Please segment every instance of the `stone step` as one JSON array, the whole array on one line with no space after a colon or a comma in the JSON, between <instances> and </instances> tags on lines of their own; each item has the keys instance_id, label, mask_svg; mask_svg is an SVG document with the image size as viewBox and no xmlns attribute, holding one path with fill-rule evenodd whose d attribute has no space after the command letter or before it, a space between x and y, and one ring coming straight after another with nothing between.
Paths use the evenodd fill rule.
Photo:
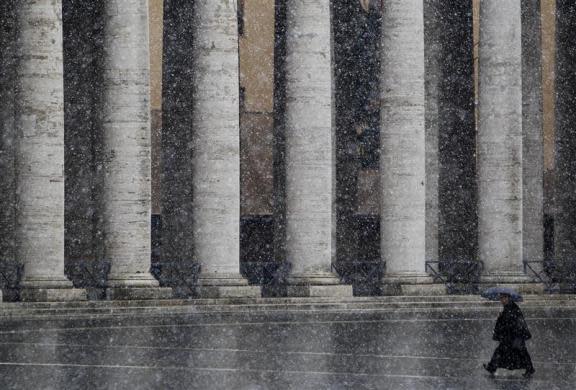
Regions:
<instances>
[{"instance_id":1,"label":"stone step","mask_svg":"<svg viewBox=\"0 0 576 390\"><path fill-rule=\"evenodd\" d=\"M0 312L13 309L27 309L64 308L133 307L150 306L161 307L211 305L245 305L249 304L260 305L304 304L317 303L392 303L405 302L409 303L424 302L445 302L449 303L464 302L486 302L486 300L477 295L444 295L418 296L386 296L364 297L345 297L341 298L325 297L301 298L235 298L213 299L181 299L100 301L68 302L30 302L0 303ZM524 303L535 301L576 301L576 295L524 295Z\"/></svg>"},{"instance_id":2,"label":"stone step","mask_svg":"<svg viewBox=\"0 0 576 390\"><path fill-rule=\"evenodd\" d=\"M416 310L449 309L453 310L490 309L499 310L501 305L497 302L492 302L473 296L467 300L462 299L428 300L417 299L392 301L385 299L381 300L375 299L369 300L361 299L357 300L321 301L311 299L295 302L291 299L285 300L281 299L265 302L249 302L229 304L219 301L215 303L198 302L191 300L174 305L166 305L164 300L160 306L153 301L145 301L138 305L118 305L114 302L98 302L94 305L87 304L74 306L53 304L42 306L37 304L25 305L17 304L10 308L2 307L0 318L48 317L109 316L125 316L133 314L186 314L205 313L244 312L262 313L274 311L316 311L359 310L392 311L401 309ZM576 299L567 296L563 299L543 297L526 299L522 305L523 309L567 308L576 307Z\"/></svg>"}]
</instances>

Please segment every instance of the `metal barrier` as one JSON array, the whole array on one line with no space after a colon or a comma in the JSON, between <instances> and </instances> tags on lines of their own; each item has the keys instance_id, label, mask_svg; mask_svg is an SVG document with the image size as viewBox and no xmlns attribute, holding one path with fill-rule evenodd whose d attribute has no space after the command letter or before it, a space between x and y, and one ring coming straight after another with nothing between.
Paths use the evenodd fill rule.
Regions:
<instances>
[{"instance_id":1,"label":"metal barrier","mask_svg":"<svg viewBox=\"0 0 576 390\"><path fill-rule=\"evenodd\" d=\"M548 259L546 260L524 260L523 263L525 273L532 276L536 281L544 284L545 291L549 293L576 293L576 262L561 261Z\"/></svg>"},{"instance_id":2,"label":"metal barrier","mask_svg":"<svg viewBox=\"0 0 576 390\"><path fill-rule=\"evenodd\" d=\"M180 261L156 261L152 262L150 272L159 282L161 286L173 287L178 289L180 294L186 296L193 295L194 293L201 267L199 263L187 260L182 260Z\"/></svg>"},{"instance_id":3,"label":"metal barrier","mask_svg":"<svg viewBox=\"0 0 576 390\"><path fill-rule=\"evenodd\" d=\"M17 289L20 280L22 276L23 270L23 265L12 259L2 259L0 262L0 289Z\"/></svg>"},{"instance_id":4,"label":"metal barrier","mask_svg":"<svg viewBox=\"0 0 576 390\"><path fill-rule=\"evenodd\" d=\"M102 289L106 287L107 278L111 265L110 261L106 260L76 260L65 263L65 273L69 279L73 282L74 286L78 288L100 288Z\"/></svg>"},{"instance_id":5,"label":"metal barrier","mask_svg":"<svg viewBox=\"0 0 576 390\"><path fill-rule=\"evenodd\" d=\"M426 261L425 270L432 277L434 282L438 283L442 283L446 285L448 294L475 294L479 293L479 284L483 269L483 263L475 260L456 260L448 261L439 260L437 261Z\"/></svg>"},{"instance_id":6,"label":"metal barrier","mask_svg":"<svg viewBox=\"0 0 576 390\"><path fill-rule=\"evenodd\" d=\"M247 278L250 284L263 286L278 285L286 284L286 279L290 273L291 265L288 263L276 261L240 261L240 271L243 276Z\"/></svg>"},{"instance_id":7,"label":"metal barrier","mask_svg":"<svg viewBox=\"0 0 576 390\"><path fill-rule=\"evenodd\" d=\"M385 262L379 261L340 261L332 264L331 267L333 272L338 275L342 283L353 285L354 295L361 296L365 296L380 295L381 291L381 281L385 271Z\"/></svg>"}]
</instances>

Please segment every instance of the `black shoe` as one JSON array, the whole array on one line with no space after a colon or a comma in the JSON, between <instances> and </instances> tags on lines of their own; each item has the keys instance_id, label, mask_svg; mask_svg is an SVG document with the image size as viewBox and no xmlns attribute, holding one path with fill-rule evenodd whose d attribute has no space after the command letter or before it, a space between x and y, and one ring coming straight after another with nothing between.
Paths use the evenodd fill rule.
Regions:
<instances>
[{"instance_id":1,"label":"black shoe","mask_svg":"<svg viewBox=\"0 0 576 390\"><path fill-rule=\"evenodd\" d=\"M489 372L489 374L493 376L496 370L494 370L490 369L488 364L483 364L483 368L487 371Z\"/></svg>"},{"instance_id":2,"label":"black shoe","mask_svg":"<svg viewBox=\"0 0 576 390\"><path fill-rule=\"evenodd\" d=\"M533 368L529 368L531 369L527 369L523 375L524 378L531 378L534 373L535 373L535 369Z\"/></svg>"}]
</instances>

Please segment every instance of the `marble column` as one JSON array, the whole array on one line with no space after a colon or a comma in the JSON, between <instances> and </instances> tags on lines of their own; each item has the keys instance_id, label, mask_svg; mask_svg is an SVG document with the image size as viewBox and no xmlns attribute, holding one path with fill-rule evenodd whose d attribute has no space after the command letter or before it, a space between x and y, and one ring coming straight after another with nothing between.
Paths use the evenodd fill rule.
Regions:
<instances>
[{"instance_id":1,"label":"marble column","mask_svg":"<svg viewBox=\"0 0 576 390\"><path fill-rule=\"evenodd\" d=\"M81 300L86 298L86 291L73 288L72 283L64 276L64 112L63 79L62 12L61 0L21 0L16 7L18 30L16 55L18 60L17 66L15 98L15 122L16 136L15 149L16 185L16 259L24 265L24 272L21 282L21 299L28 301Z\"/></svg>"},{"instance_id":2,"label":"marble column","mask_svg":"<svg viewBox=\"0 0 576 390\"><path fill-rule=\"evenodd\" d=\"M352 286L339 285L339 279L330 271L335 252L335 138L333 120L333 86L331 24L330 2L315 0L289 0L286 4L285 110L285 249L286 260L291 264L291 272L288 281L288 294L294 296L352 296Z\"/></svg>"},{"instance_id":3,"label":"marble column","mask_svg":"<svg viewBox=\"0 0 576 390\"><path fill-rule=\"evenodd\" d=\"M478 178L479 258L484 264L483 282L491 284L513 284L527 281L522 268L523 175L522 164L523 153L522 148L522 56L521 33L521 0L481 0L480 7L479 86L479 122L477 139L478 157Z\"/></svg>"},{"instance_id":4,"label":"marble column","mask_svg":"<svg viewBox=\"0 0 576 390\"><path fill-rule=\"evenodd\" d=\"M390 0L383 3L381 102L381 158L380 162L381 194L381 256L386 265L386 273L383 279L383 293L388 294L403 294L432 293L431 287L441 293L445 286L435 286L425 272L426 248L426 222L425 83L424 21L423 4L422 0Z\"/></svg>"},{"instance_id":5,"label":"marble column","mask_svg":"<svg viewBox=\"0 0 576 390\"><path fill-rule=\"evenodd\" d=\"M104 93L102 104L103 170L103 202L104 256L111 264L107 285L107 298L114 299L167 298L171 296L171 289L159 288L157 280L150 274L151 254L151 182L149 81L148 0L105 0L103 73Z\"/></svg>"},{"instance_id":6,"label":"marble column","mask_svg":"<svg viewBox=\"0 0 576 390\"><path fill-rule=\"evenodd\" d=\"M191 218L193 241L194 259L201 267L196 294L202 297L260 296L260 286L248 286L246 279L241 277L239 270L240 188L239 75L237 9L236 1L222 0L196 0L193 4L195 17L188 22L193 38L190 62L192 76L190 81L193 85L192 108L191 163L192 171L192 213Z\"/></svg>"}]
</instances>

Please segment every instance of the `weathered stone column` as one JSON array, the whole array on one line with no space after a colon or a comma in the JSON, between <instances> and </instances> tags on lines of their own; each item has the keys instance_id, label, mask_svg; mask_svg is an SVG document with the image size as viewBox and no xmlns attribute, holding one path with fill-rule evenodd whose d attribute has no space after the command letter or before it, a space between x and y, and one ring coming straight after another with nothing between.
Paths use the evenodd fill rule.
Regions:
<instances>
[{"instance_id":1,"label":"weathered stone column","mask_svg":"<svg viewBox=\"0 0 576 390\"><path fill-rule=\"evenodd\" d=\"M16 257L24 266L21 299L30 301L77 300L86 299L85 290L72 289L72 283L64 276L64 118L63 79L62 6L60 0L21 0L17 6L18 35L17 42L17 82L15 95L16 109L15 121L16 133L15 155L17 208L16 213Z\"/></svg>"},{"instance_id":2,"label":"weathered stone column","mask_svg":"<svg viewBox=\"0 0 576 390\"><path fill-rule=\"evenodd\" d=\"M197 289L197 295L204 297L260 296L260 287L248 286L246 280L241 277L239 269L240 187L239 90L238 30L236 2L227 0L198 0L194 4L194 19L189 21L189 28L193 30L192 53L190 67L193 85L192 108L193 129L191 142L192 154L190 163L192 167L192 226L194 258L202 266Z\"/></svg>"},{"instance_id":3,"label":"weathered stone column","mask_svg":"<svg viewBox=\"0 0 576 390\"><path fill-rule=\"evenodd\" d=\"M426 190L425 167L426 163L425 144L425 67L423 2L419 0L390 0L383 3L382 49L381 108L381 158L380 162L381 188L381 248L382 258L386 263L386 274L383 280L383 290L385 294L412 294L430 290L432 281L425 271L426 239L425 222ZM444 286L435 286L441 293Z\"/></svg>"},{"instance_id":4,"label":"weathered stone column","mask_svg":"<svg viewBox=\"0 0 576 390\"><path fill-rule=\"evenodd\" d=\"M151 226L150 135L149 80L148 0L105 0L104 40L104 94L102 106L104 187L103 192L103 219L105 246L105 257L112 263L109 275L107 295L109 299L167 298L171 296L171 289L158 289L158 283L150 273L151 241L150 232Z\"/></svg>"},{"instance_id":5,"label":"weathered stone column","mask_svg":"<svg viewBox=\"0 0 576 390\"><path fill-rule=\"evenodd\" d=\"M477 140L478 156L478 177L479 259L484 263L485 271L483 282L493 284L513 284L527 281L522 269L523 174L522 169L523 156L522 145L522 54L521 31L521 0L482 0L480 4L479 93L479 123Z\"/></svg>"},{"instance_id":6,"label":"weathered stone column","mask_svg":"<svg viewBox=\"0 0 576 390\"><path fill-rule=\"evenodd\" d=\"M335 251L335 145L333 119L333 82L330 2L314 0L289 0L286 4L286 47L285 70L286 74L285 137L285 215L286 231L285 240L286 260L292 265L287 294L295 296L352 296L352 286L343 286L330 270Z\"/></svg>"}]
</instances>

